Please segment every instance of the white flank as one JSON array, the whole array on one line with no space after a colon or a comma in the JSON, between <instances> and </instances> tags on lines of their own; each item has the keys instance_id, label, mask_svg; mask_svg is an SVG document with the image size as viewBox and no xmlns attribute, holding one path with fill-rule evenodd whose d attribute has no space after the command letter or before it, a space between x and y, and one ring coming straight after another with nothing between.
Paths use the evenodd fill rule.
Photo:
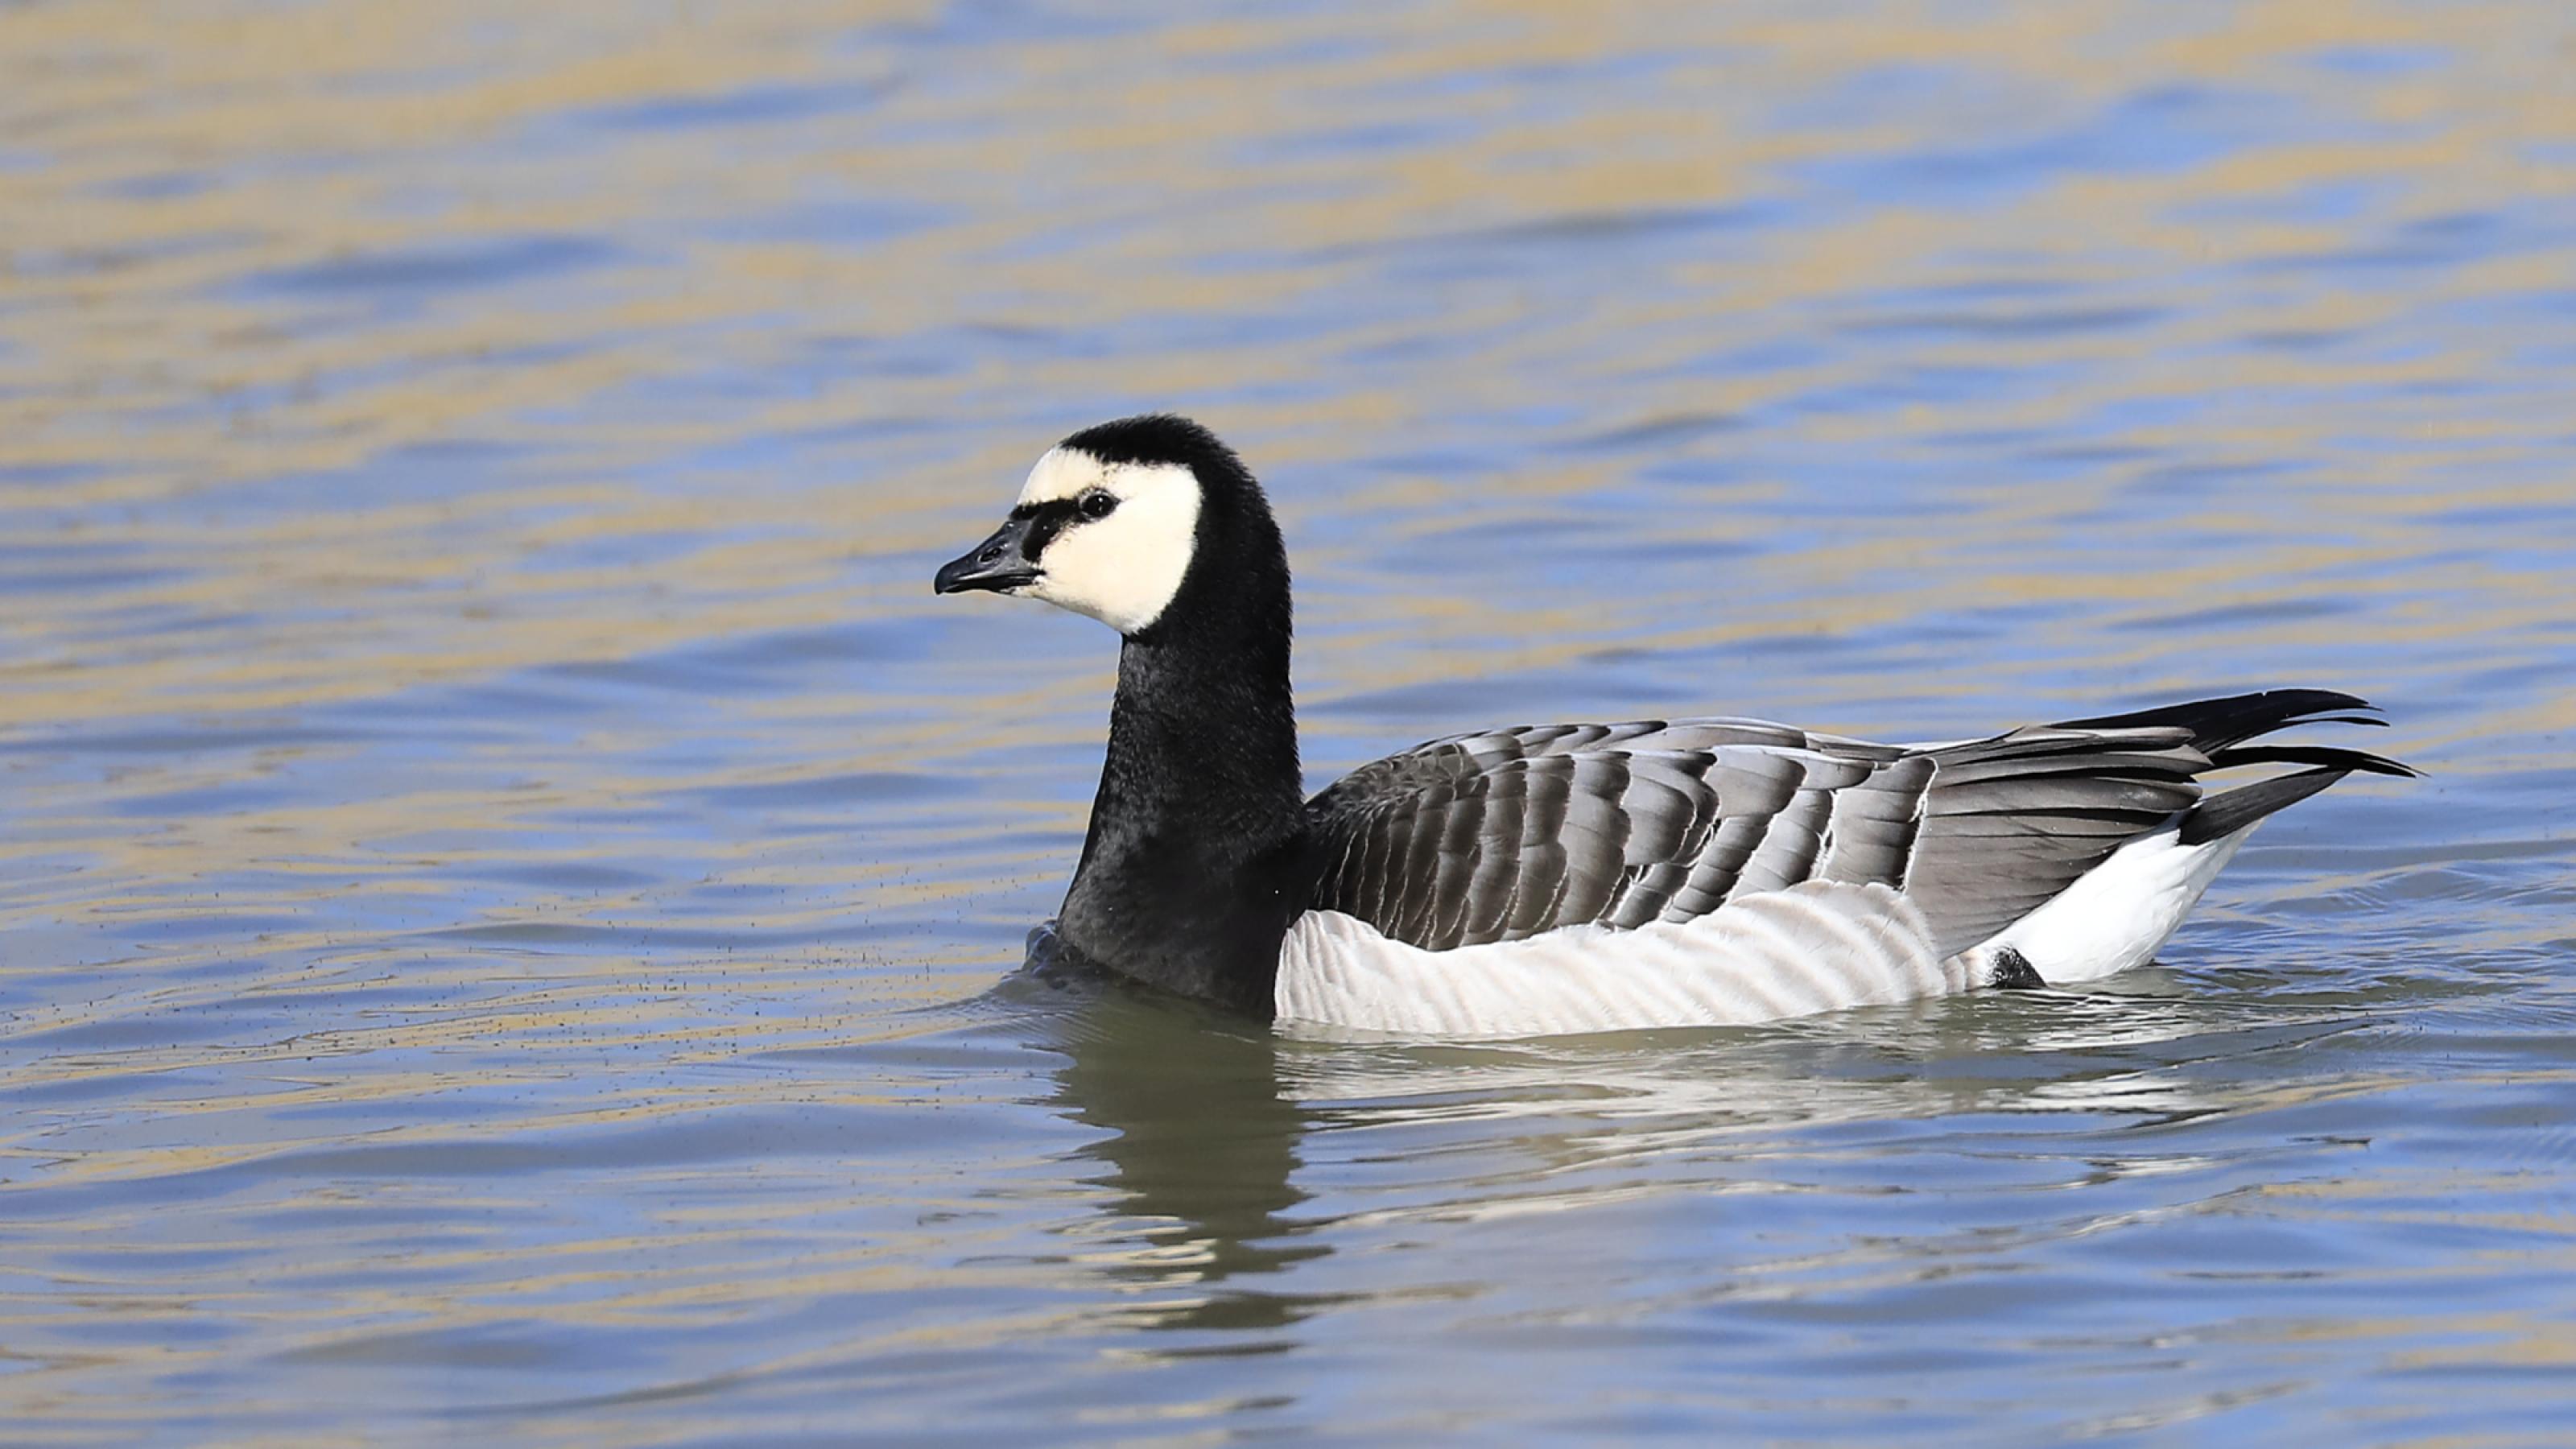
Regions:
<instances>
[{"instance_id":1,"label":"white flank","mask_svg":"<svg viewBox=\"0 0 2576 1449\"><path fill-rule=\"evenodd\" d=\"M2178 820L2128 842L2049 901L1982 944L1962 953L1986 980L1996 953L2006 946L2019 952L2045 983L2053 985L2097 979L2147 962L2174 932L2255 827L2193 846L2180 843Z\"/></svg>"},{"instance_id":2,"label":"white flank","mask_svg":"<svg viewBox=\"0 0 2576 1449\"><path fill-rule=\"evenodd\" d=\"M1201 493L1195 474L1182 464L1106 464L1088 453L1058 446L1037 460L1019 497L1020 504L1061 501L1098 489L1118 499L1117 508L1103 519L1073 522L1057 535L1037 561L1042 577L1024 591L1027 595L1097 619L1129 635L1157 620L1181 585L1194 552Z\"/></svg>"},{"instance_id":3,"label":"white flank","mask_svg":"<svg viewBox=\"0 0 2576 1449\"><path fill-rule=\"evenodd\" d=\"M1339 911L1310 911L1294 921L1283 944L1274 995L1279 1019L1418 1036L1500 1038L1678 1026L1752 1024L1862 1004L1892 1002L1962 990L1975 983L1965 959L1937 960L1925 920L1912 904L1886 886L1812 882L1733 903L1693 922L1648 924L1628 931L1583 924L1516 941L1430 952L1392 939Z\"/></svg>"},{"instance_id":4,"label":"white flank","mask_svg":"<svg viewBox=\"0 0 2576 1449\"><path fill-rule=\"evenodd\" d=\"M1983 944L1936 961L1927 925L1914 904L1886 886L1812 882L1732 903L1699 920L1619 930L1582 924L1511 942L1430 952L1395 940L1343 912L1311 911L1294 921L1283 943L1274 1001L1279 1020L1425 1037L1504 1038L1661 1027L1753 1024L1853 1006L1946 994L1989 983L2001 948L2012 947L2050 985L2094 980L2147 962L2174 932L2254 828L2198 845L2181 844L2177 822L2127 843L2060 894Z\"/></svg>"}]
</instances>

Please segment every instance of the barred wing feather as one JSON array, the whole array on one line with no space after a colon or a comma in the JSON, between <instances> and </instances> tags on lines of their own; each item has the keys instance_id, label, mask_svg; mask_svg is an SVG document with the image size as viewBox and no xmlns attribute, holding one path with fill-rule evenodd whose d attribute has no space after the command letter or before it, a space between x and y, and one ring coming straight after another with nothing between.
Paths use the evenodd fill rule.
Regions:
<instances>
[{"instance_id":1,"label":"barred wing feather","mask_svg":"<svg viewBox=\"0 0 2576 1449\"><path fill-rule=\"evenodd\" d=\"M1870 744L1757 721L1708 719L1599 725L1526 726L1441 739L1363 767L1308 802L1323 861L1313 905L1352 916L1393 939L1431 952L1521 939L1580 923L1620 930L1699 919L1729 903L1815 881L1891 887L1918 907L1944 955L1978 943L2047 901L2121 845L2199 800L2194 773L2211 767L2185 727L2038 727L1983 741L1922 749Z\"/></svg>"}]
</instances>

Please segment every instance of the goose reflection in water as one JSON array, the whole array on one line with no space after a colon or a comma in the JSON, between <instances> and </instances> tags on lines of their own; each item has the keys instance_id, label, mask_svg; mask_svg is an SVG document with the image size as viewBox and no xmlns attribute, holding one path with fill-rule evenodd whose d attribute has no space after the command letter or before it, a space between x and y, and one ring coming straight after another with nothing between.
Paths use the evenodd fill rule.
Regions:
<instances>
[{"instance_id":1,"label":"goose reflection in water","mask_svg":"<svg viewBox=\"0 0 2576 1449\"><path fill-rule=\"evenodd\" d=\"M2260 1007L2213 997L2154 967L2131 976L2126 990L1957 998L1770 1025L1460 1045L1297 1036L1184 1001L1103 980L1042 928L1032 934L1028 965L999 994L1041 1009L1042 1047L1065 1055L1052 1100L1071 1120L1107 1134L1074 1150L1106 1170L1086 1180L1117 1193L1108 1217L1076 1230L1106 1250L1083 1253L1087 1268L1133 1290L1116 1321L1140 1328L1251 1332L1255 1337L1189 1352L1270 1352L1292 1346L1270 1332L1371 1293L1323 1261L1360 1220L1400 1234L1419 1215L1455 1221L1576 1209L1649 1191L1752 1193L1725 1215L1792 1212L1769 1198L1884 1170L1878 1190L1901 1192L1924 1166L1911 1131L1852 1141L1848 1126L1983 1112L2031 1114L2034 1147L2054 1141L2082 1182L2173 1172L2176 1158L2154 1128L2206 1115L2292 1104L2318 1089L2303 1079L2238 1080L2224 1066L2367 1026L2342 999ZM1738 1267L1758 1279L1771 1267L1749 1260ZM1300 1211L1321 1190L1336 1200Z\"/></svg>"},{"instance_id":2,"label":"goose reflection in water","mask_svg":"<svg viewBox=\"0 0 2576 1449\"><path fill-rule=\"evenodd\" d=\"M1301 1142L1315 1123L1282 1086L1277 1041L1265 1025L1118 985L1089 968L1042 927L1031 935L1028 968L1014 981L1016 993L1064 992L1067 1009L1050 1013L1049 1047L1071 1058L1057 1074L1056 1098L1074 1120L1110 1134L1078 1151L1107 1168L1094 1182L1122 1194L1115 1208L1127 1236L1150 1245L1110 1263L1112 1277L1160 1292L1131 1309L1134 1323L1150 1328L1260 1330L1293 1324L1343 1296L1284 1294L1240 1283L1331 1252L1320 1238L1300 1239L1301 1225L1289 1213L1308 1196L1294 1184Z\"/></svg>"}]
</instances>

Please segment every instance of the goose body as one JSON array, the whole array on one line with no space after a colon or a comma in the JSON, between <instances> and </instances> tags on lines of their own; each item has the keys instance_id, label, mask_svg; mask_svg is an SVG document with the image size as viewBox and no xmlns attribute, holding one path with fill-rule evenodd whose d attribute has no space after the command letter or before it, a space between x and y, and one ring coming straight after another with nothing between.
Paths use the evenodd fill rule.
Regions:
<instances>
[{"instance_id":1,"label":"goose body","mask_svg":"<svg viewBox=\"0 0 2576 1449\"><path fill-rule=\"evenodd\" d=\"M1151 415L1077 432L1040 459L1003 527L939 571L935 587L1035 596L1107 622L1124 637L1106 760L1084 849L1057 923L1061 944L1109 971L1270 1018L1348 1029L1463 1038L1745 1022L1973 989L2088 981L2150 960L2260 820L2354 772L2413 773L2358 750L2248 743L2295 723L2371 721L2361 699L2325 690L2272 690L1935 745L1882 745L1738 718L1513 727L1442 738L1361 767L1310 800L1303 797L1289 678L1289 571L1275 520L1248 469L1213 435L1181 418ZM2222 793L2205 793L2199 775L2253 763L2295 767Z\"/></svg>"}]
</instances>

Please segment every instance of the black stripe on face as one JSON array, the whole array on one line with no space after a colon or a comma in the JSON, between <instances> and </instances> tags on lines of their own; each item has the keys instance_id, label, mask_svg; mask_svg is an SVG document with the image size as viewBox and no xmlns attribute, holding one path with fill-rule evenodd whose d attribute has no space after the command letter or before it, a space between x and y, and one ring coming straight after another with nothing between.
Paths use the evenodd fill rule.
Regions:
<instances>
[{"instance_id":1,"label":"black stripe on face","mask_svg":"<svg viewBox=\"0 0 2576 1449\"><path fill-rule=\"evenodd\" d=\"M1080 520L1076 499L1061 499L1038 503L1017 505L1009 516L1015 520L1030 520L1030 525L1023 536L1022 557L1034 565L1063 529Z\"/></svg>"}]
</instances>

